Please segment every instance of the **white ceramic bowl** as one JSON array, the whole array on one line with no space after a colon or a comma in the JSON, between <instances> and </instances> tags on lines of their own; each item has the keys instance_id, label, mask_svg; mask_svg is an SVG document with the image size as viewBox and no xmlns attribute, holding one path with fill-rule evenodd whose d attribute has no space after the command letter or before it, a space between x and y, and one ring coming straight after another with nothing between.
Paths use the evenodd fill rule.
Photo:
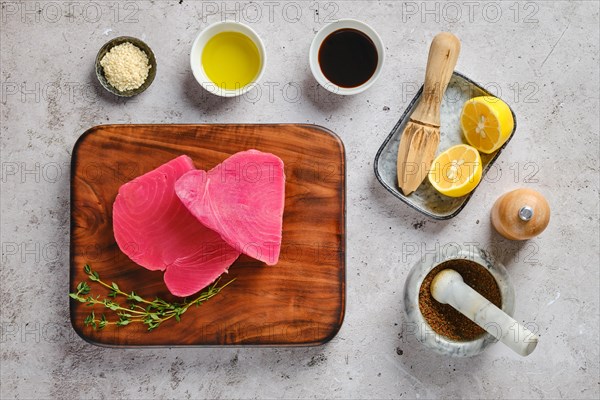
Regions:
<instances>
[{"instance_id":1,"label":"white ceramic bowl","mask_svg":"<svg viewBox=\"0 0 600 400\"><path fill-rule=\"evenodd\" d=\"M251 90L262 77L264 73L266 62L266 51L263 42L255 31L248 26L237 22L224 21L212 24L199 33L194 42L190 54L190 61L191 69L195 78L202 87L209 92L222 97L233 97L241 95ZM201 63L202 53L207 42L213 37L222 32L238 32L244 34L254 42L259 52L261 63L258 74L255 80L242 88L235 90L231 90L220 88L207 76Z\"/></svg>"},{"instance_id":2,"label":"white ceramic bowl","mask_svg":"<svg viewBox=\"0 0 600 400\"><path fill-rule=\"evenodd\" d=\"M381 72L384 63L385 53L385 49L382 41L379 35L368 25L355 19L341 19L323 27L316 35L312 42L309 53L309 61L311 70L313 75L319 84L331 92L342 95L352 95L360 93L366 90L374 84ZM376 69L372 76L368 81L361 85L353 88L347 88L341 87L333 83L325 77L319 64L319 51L324 40L332 33L341 29L354 29L360 31L365 34L372 40L376 47L378 55L378 61Z\"/></svg>"}]
</instances>

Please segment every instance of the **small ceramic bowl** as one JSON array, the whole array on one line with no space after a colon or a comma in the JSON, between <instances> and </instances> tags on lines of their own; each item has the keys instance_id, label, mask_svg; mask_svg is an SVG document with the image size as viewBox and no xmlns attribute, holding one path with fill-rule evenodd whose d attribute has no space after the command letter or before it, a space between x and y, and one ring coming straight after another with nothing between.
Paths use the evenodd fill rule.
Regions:
<instances>
[{"instance_id":1,"label":"small ceramic bowl","mask_svg":"<svg viewBox=\"0 0 600 400\"><path fill-rule=\"evenodd\" d=\"M139 94L145 91L152 83L156 75L157 64L154 54L148 45L137 38L125 36L121 36L111 40L102 46L97 55L95 63L95 67L96 75L102 86L108 91L117 96L124 97L131 97ZM122 92L113 87L107 80L100 62L107 52L114 47L127 42L131 43L146 53L151 67L148 73L148 77L145 81L139 88Z\"/></svg>"},{"instance_id":2,"label":"small ceramic bowl","mask_svg":"<svg viewBox=\"0 0 600 400\"><path fill-rule=\"evenodd\" d=\"M375 30L365 23L352 19L341 19L323 27L316 35L313 40L309 52L309 62L312 73L319 84L332 93L343 95L352 95L360 93L366 90L373 85L381 73L385 57L385 49L382 40ZM322 70L319 63L319 51L324 40L332 33L341 29L355 29L367 35L373 42L377 50L378 58L378 63L375 71L369 80L360 86L349 88L340 87L327 79Z\"/></svg>"},{"instance_id":3,"label":"small ceramic bowl","mask_svg":"<svg viewBox=\"0 0 600 400\"><path fill-rule=\"evenodd\" d=\"M458 259L470 260L485 268L495 279L501 294L502 302L501 309L510 316L514 314L515 302L514 287L504 266L483 250L473 246L466 247L454 242L451 246L444 246L444 250L433 253L425 253L421 259L410 271L405 282L403 299L404 303L404 310L407 320L406 328L415 335L416 339L430 349L440 354L455 357L466 357L475 356L497 341L493 336L487 333L474 340L466 341L455 341L434 332L422 314L419 305L419 291L424 280L431 270L446 261Z\"/></svg>"},{"instance_id":4,"label":"small ceramic bowl","mask_svg":"<svg viewBox=\"0 0 600 400\"><path fill-rule=\"evenodd\" d=\"M204 89L213 94L223 97L233 97L241 95L252 89L263 77L266 63L266 52L264 44L256 32L248 26L241 23L228 21L223 21L212 24L199 33L194 42L190 54L190 63L192 72L196 80ZM208 41L216 35L223 32L238 32L243 34L252 40L257 47L260 55L261 63L258 74L254 81L239 89L234 90L224 89L216 85L206 74L201 61L204 48Z\"/></svg>"}]
</instances>

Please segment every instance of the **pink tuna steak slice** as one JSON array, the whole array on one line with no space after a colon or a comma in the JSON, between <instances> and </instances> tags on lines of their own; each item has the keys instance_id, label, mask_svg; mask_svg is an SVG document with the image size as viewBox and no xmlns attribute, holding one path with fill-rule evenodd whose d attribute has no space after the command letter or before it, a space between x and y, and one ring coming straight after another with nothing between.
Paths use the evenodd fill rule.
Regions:
<instances>
[{"instance_id":1,"label":"pink tuna steak slice","mask_svg":"<svg viewBox=\"0 0 600 400\"><path fill-rule=\"evenodd\" d=\"M195 167L188 156L181 156L121 186L113 206L113 228L116 241L119 247L132 261L150 270L165 270L164 280L171 294L182 297L192 295L208 285L229 268L240 253L221 239L219 234L201 224L187 209L175 194L174 187L176 180Z\"/></svg>"},{"instance_id":2,"label":"pink tuna steak slice","mask_svg":"<svg viewBox=\"0 0 600 400\"><path fill-rule=\"evenodd\" d=\"M283 213L285 194L285 179L283 160L275 155L254 150L249 150L235 154L208 172L197 170L188 172L176 182L175 191L183 203L200 222L219 233L227 243L244 253L269 265L277 265L281 246Z\"/></svg>"}]
</instances>

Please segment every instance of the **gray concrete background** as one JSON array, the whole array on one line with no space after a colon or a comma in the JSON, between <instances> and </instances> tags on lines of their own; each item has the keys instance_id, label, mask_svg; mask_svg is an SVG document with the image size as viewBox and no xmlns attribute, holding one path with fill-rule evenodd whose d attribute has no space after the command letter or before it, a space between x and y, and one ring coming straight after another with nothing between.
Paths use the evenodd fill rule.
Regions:
<instances>
[{"instance_id":1,"label":"gray concrete background","mask_svg":"<svg viewBox=\"0 0 600 400\"><path fill-rule=\"evenodd\" d=\"M1 2L0 44L1 78L1 217L2 267L0 272L1 398L444 398L599 398L598 150L599 114L599 11L597 2L411 2L371 1L303 2L198 2L187 1ZM89 345L75 335L70 326L68 308L69 164L73 143L89 127L104 123L151 123L181 123L293 122L320 124L338 133L346 144L348 193L347 310L344 325L336 338L322 347L287 349L107 349ZM463 42L457 69L504 97L516 111L519 126L516 135L462 214L446 223L429 220L393 198L375 180L372 164L377 148L395 124L423 77L429 41L440 29L455 32ZM518 320L532 324L542 339L534 355L523 360L498 344L474 359L447 359L428 352L403 330L401 287L410 268L425 251L439 251L450 243L476 242L504 261L516 286ZM238 8L237 17L253 26L265 40L269 59L261 94L226 102L203 93L190 74L188 58L192 41L201 28L222 18L221 11ZM311 39L328 18L359 18L377 29L389 50L381 79L368 92L351 98L327 96L312 79L306 58ZM147 41L158 57L158 78L145 94L126 102L101 91L93 75L94 56L103 43L117 35L132 35ZM548 197L553 212L550 226L539 238L520 244L504 240L490 230L489 210L496 197L509 190L524 186L540 190Z\"/></svg>"}]
</instances>

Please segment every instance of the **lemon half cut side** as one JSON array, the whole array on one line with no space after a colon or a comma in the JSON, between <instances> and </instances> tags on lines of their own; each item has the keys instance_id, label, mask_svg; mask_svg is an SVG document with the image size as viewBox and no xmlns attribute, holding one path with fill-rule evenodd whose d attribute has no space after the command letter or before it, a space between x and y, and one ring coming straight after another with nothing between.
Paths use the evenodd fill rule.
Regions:
<instances>
[{"instance_id":1,"label":"lemon half cut side","mask_svg":"<svg viewBox=\"0 0 600 400\"><path fill-rule=\"evenodd\" d=\"M463 144L459 144L454 146L439 154L433 162L429 171L428 176L430 182L434 188L442 194L451 197L461 197L469 193L476 188L482 177L482 163L480 155L476 148Z\"/></svg>"}]
</instances>

